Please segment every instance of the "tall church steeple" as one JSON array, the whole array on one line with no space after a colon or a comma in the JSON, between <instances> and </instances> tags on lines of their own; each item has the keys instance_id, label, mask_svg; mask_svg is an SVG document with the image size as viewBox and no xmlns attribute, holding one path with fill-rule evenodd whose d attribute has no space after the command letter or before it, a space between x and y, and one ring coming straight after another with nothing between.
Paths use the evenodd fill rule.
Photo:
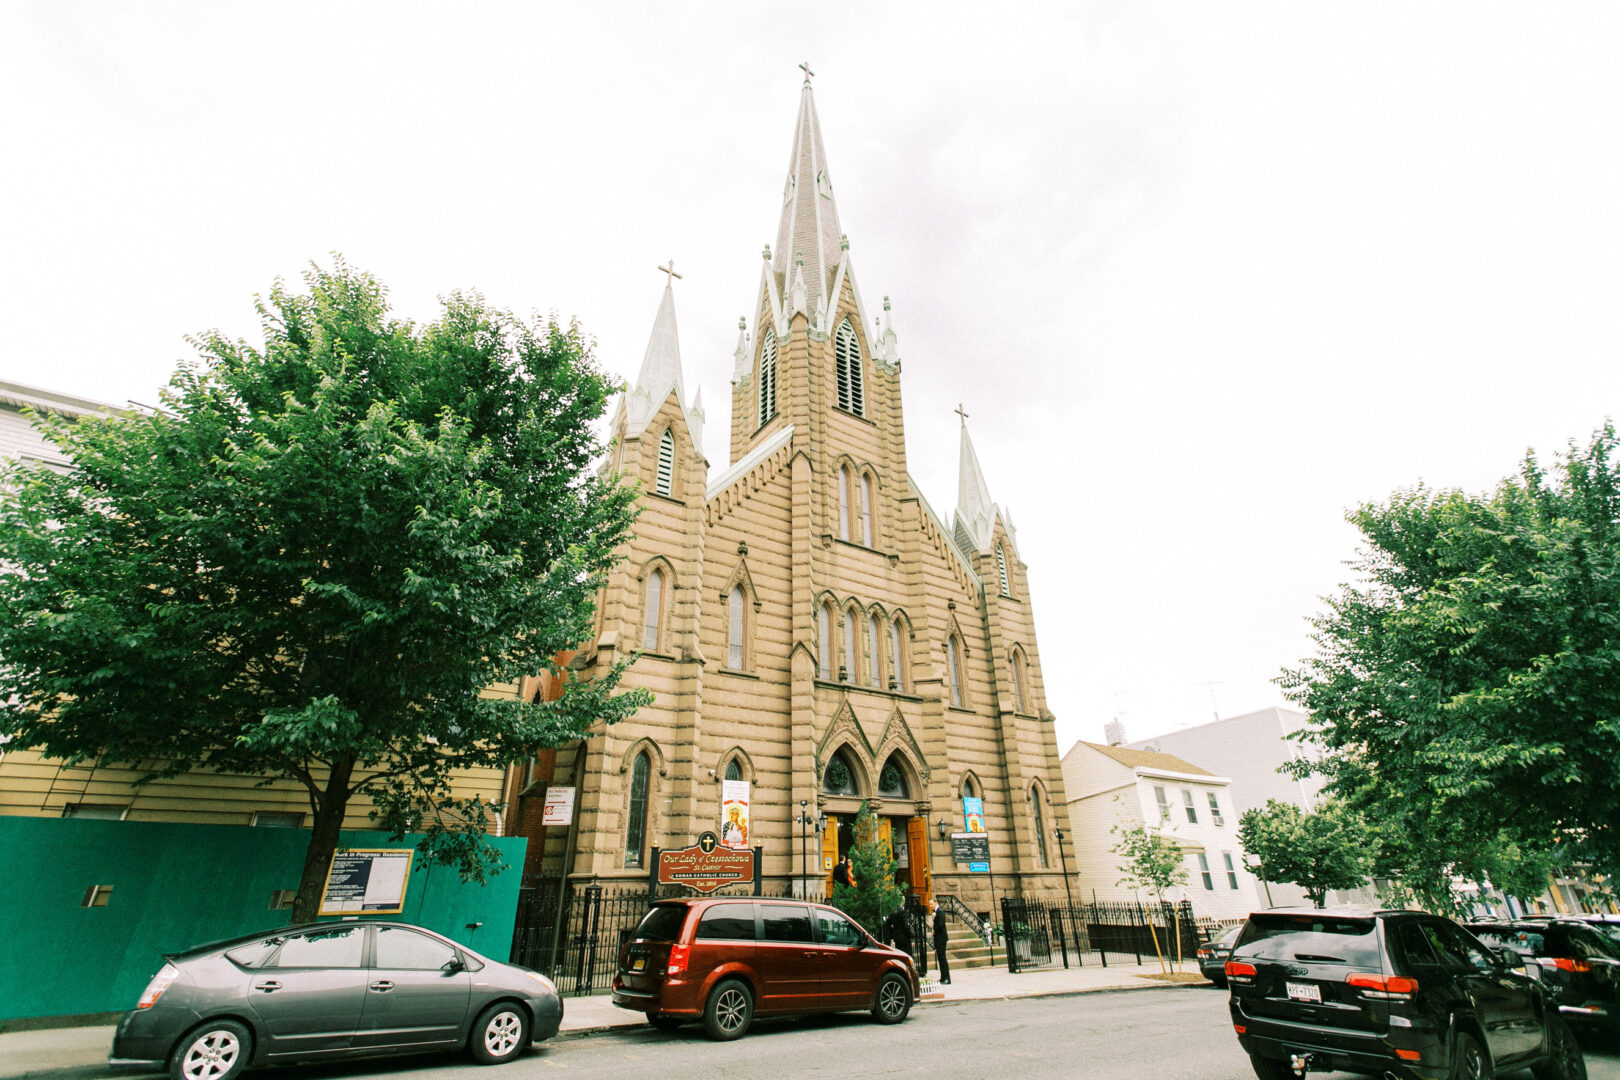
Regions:
<instances>
[{"instance_id":1,"label":"tall church steeple","mask_svg":"<svg viewBox=\"0 0 1620 1080\"><path fill-rule=\"evenodd\" d=\"M954 530L958 543L972 551L987 552L990 548L998 508L991 498L966 425L967 414L959 407L957 411L962 418L960 444L959 473L959 486Z\"/></svg>"},{"instance_id":2,"label":"tall church steeple","mask_svg":"<svg viewBox=\"0 0 1620 1080\"><path fill-rule=\"evenodd\" d=\"M642 433L673 390L679 403L694 445L701 447L702 410L701 393L688 407L685 397L672 285L675 277L672 260L668 268L661 267L669 276L639 373L625 403L625 437L637 437Z\"/></svg>"},{"instance_id":3,"label":"tall church steeple","mask_svg":"<svg viewBox=\"0 0 1620 1080\"><path fill-rule=\"evenodd\" d=\"M842 237L807 65L801 65L806 72L801 94L772 265L779 295L792 306L802 279L805 312L814 326L824 327L828 295L842 255Z\"/></svg>"}]
</instances>

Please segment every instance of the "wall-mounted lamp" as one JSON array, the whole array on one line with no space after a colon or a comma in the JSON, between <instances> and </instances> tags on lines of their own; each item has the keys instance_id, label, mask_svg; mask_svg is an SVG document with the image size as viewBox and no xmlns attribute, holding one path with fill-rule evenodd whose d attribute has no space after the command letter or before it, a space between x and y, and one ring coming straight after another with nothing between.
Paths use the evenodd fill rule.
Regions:
<instances>
[{"instance_id":1,"label":"wall-mounted lamp","mask_svg":"<svg viewBox=\"0 0 1620 1080\"><path fill-rule=\"evenodd\" d=\"M949 835L949 823L941 818L936 824L939 838L943 841L947 839Z\"/></svg>"},{"instance_id":2,"label":"wall-mounted lamp","mask_svg":"<svg viewBox=\"0 0 1620 1080\"><path fill-rule=\"evenodd\" d=\"M826 814L820 814L817 823L817 831L820 833L824 833L828 827L828 818Z\"/></svg>"}]
</instances>

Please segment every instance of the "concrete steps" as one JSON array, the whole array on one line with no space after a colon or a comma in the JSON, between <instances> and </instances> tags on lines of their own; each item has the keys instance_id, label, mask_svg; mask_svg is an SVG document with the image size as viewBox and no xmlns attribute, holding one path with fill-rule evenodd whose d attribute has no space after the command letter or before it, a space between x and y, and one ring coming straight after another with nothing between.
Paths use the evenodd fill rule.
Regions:
<instances>
[{"instance_id":1,"label":"concrete steps","mask_svg":"<svg viewBox=\"0 0 1620 1080\"><path fill-rule=\"evenodd\" d=\"M994 965L992 959L992 951L983 939L955 920L948 921L947 957L953 970L983 968L1002 965L1006 962L999 942L994 954Z\"/></svg>"}]
</instances>

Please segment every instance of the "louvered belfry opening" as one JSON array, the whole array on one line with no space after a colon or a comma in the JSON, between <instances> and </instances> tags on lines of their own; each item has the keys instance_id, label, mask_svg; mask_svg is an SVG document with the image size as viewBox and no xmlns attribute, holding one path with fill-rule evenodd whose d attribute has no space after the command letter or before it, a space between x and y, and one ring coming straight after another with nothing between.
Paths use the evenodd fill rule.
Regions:
<instances>
[{"instance_id":1,"label":"louvered belfry opening","mask_svg":"<svg viewBox=\"0 0 1620 1080\"><path fill-rule=\"evenodd\" d=\"M671 496L672 488L674 448L674 440L672 432L666 428L660 441L655 490L658 495Z\"/></svg>"},{"instance_id":2,"label":"louvered belfry opening","mask_svg":"<svg viewBox=\"0 0 1620 1080\"><path fill-rule=\"evenodd\" d=\"M776 414L776 369L777 347L774 331L766 329L761 349L759 388L758 426L762 426Z\"/></svg>"},{"instance_id":3,"label":"louvered belfry opening","mask_svg":"<svg viewBox=\"0 0 1620 1080\"><path fill-rule=\"evenodd\" d=\"M864 396L862 382L860 346L852 323L846 318L840 325L836 335L835 352L837 379L838 407L859 416L864 416Z\"/></svg>"}]
</instances>

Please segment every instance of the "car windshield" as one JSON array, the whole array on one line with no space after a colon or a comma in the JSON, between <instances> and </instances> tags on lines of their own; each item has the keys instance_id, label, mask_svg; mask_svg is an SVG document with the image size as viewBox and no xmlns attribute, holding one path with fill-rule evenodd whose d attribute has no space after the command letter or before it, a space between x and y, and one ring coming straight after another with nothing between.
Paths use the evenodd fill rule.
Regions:
<instances>
[{"instance_id":1,"label":"car windshield","mask_svg":"<svg viewBox=\"0 0 1620 1080\"><path fill-rule=\"evenodd\" d=\"M635 933L636 940L672 942L677 940L689 909L684 903L674 905L659 905L652 907L643 918Z\"/></svg>"},{"instance_id":2,"label":"car windshield","mask_svg":"<svg viewBox=\"0 0 1620 1080\"><path fill-rule=\"evenodd\" d=\"M1234 954L1256 959L1331 963L1376 968L1380 961L1374 919L1302 914L1255 914L1242 929L1234 947Z\"/></svg>"}]
</instances>

